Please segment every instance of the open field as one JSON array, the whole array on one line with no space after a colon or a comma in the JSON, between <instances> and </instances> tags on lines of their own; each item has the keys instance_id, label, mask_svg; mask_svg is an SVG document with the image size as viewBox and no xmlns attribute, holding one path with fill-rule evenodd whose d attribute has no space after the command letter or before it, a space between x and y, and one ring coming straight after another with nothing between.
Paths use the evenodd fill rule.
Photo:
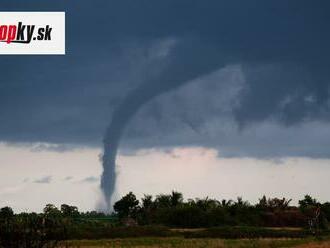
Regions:
<instances>
[{"instance_id":1,"label":"open field","mask_svg":"<svg viewBox=\"0 0 330 248\"><path fill-rule=\"evenodd\" d=\"M178 237L179 238L131 238L123 239L101 240L88 240L70 241L67 243L68 247L83 248L97 248L114 247L112 248L120 247L127 248L129 247L142 248L146 247L151 248L170 248L174 247L181 248L205 248L259 248L283 248L287 247L308 248L323 248L330 247L330 237L322 240L304 239L238 239L234 240L228 239L186 239ZM60 247L65 247L65 244Z\"/></svg>"}]
</instances>

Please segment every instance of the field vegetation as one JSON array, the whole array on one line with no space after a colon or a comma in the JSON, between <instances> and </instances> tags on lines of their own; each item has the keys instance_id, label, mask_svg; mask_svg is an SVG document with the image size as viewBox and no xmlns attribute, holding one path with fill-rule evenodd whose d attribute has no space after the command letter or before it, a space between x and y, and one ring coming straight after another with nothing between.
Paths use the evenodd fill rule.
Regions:
<instances>
[{"instance_id":1,"label":"field vegetation","mask_svg":"<svg viewBox=\"0 0 330 248\"><path fill-rule=\"evenodd\" d=\"M189 199L185 202L181 193L174 191L170 194L162 194L155 197L145 195L140 202L131 191L114 204L114 212L107 214L94 211L90 212L79 212L77 207L63 204L58 208L51 204L45 206L43 213L14 213L10 207L4 207L0 209L0 248L69 247L208 247L289 247L310 241L314 237L321 238L329 236L328 221L330 217L330 203L321 203L307 194L300 202L298 206L290 206L290 200L285 199L261 197L257 204L253 205L241 198L234 201L230 200L202 199Z\"/></svg>"}]
</instances>

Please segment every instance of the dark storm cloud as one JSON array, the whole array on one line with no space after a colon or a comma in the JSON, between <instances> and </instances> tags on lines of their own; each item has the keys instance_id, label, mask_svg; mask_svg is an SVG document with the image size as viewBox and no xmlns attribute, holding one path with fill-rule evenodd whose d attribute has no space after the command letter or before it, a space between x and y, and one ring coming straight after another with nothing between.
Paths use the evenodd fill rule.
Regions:
<instances>
[{"instance_id":1,"label":"dark storm cloud","mask_svg":"<svg viewBox=\"0 0 330 248\"><path fill-rule=\"evenodd\" d=\"M233 112L241 106L241 95L246 93L247 85L244 75L244 68L240 66L228 66L212 74L194 81L173 92L155 99L144 107L129 125L123 144L130 145L128 153L139 147L142 141L145 148L162 147L171 147L174 143L178 146L203 146L218 149L221 156L236 157L234 156L249 157L270 158L292 156L307 156L315 158L324 158L329 157L328 147L330 134L329 123L321 116L298 122L283 125L283 118L284 112L275 110L260 117L242 128L240 123L233 116ZM260 112L266 102L256 99L256 104L251 110ZM279 109L290 103L286 94L279 103ZM313 105L315 101L308 97L304 100L307 105Z\"/></svg>"},{"instance_id":2,"label":"dark storm cloud","mask_svg":"<svg viewBox=\"0 0 330 248\"><path fill-rule=\"evenodd\" d=\"M153 100L141 109L128 126L122 146L128 148L181 145L201 145L218 148L227 155L254 156L322 156L329 157L330 153L319 144L328 146L329 135L327 127L329 116L329 86L330 82L329 67L330 48L329 17L330 3L326 1L207 1L93 1L33 1L25 2L12 0L1 2L1 10L65 10L67 26L67 56L0 56L1 75L0 88L0 140L8 142L46 142L82 145L99 145L113 111L119 103L137 87L151 79L161 85L173 83L181 86L187 78L195 78L196 82L186 83L176 92L171 92ZM313 130L319 130L321 142L310 137L315 134ZM187 64L188 72L180 69L182 64ZM289 143L285 141L294 133ZM265 146L267 140L275 141ZM141 96L150 94L141 91ZM41 145L40 149L49 149ZM311 139L314 143L306 144Z\"/></svg>"}]
</instances>

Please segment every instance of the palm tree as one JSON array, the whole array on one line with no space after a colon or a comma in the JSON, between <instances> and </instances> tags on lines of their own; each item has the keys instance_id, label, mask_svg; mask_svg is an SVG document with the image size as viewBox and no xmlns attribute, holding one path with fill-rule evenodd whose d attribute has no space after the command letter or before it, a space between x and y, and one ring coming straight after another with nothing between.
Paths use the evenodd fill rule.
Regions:
<instances>
[{"instance_id":1,"label":"palm tree","mask_svg":"<svg viewBox=\"0 0 330 248\"><path fill-rule=\"evenodd\" d=\"M176 207L177 206L183 202L183 197L182 193L176 191L172 191L170 199L171 203L171 204L172 207Z\"/></svg>"}]
</instances>

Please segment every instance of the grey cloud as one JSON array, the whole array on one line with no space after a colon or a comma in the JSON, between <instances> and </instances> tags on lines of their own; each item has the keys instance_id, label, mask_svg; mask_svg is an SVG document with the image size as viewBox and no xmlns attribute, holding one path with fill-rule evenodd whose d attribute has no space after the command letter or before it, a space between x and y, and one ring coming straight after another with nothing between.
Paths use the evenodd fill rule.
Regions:
<instances>
[{"instance_id":1,"label":"grey cloud","mask_svg":"<svg viewBox=\"0 0 330 248\"><path fill-rule=\"evenodd\" d=\"M31 146L30 145L30 150L34 152L45 151L49 151L64 152L73 150L74 148L73 146L62 144L58 144L40 143L33 143L31 148Z\"/></svg>"},{"instance_id":2,"label":"grey cloud","mask_svg":"<svg viewBox=\"0 0 330 248\"><path fill-rule=\"evenodd\" d=\"M304 66L297 64L289 64L284 63L280 64L267 64L256 66L247 66L243 67L247 83L247 86L240 96L240 104L234 111L236 118L242 126L251 122L259 122L273 117L286 125L293 125L304 121L319 120L328 121L330 112L329 97L329 87L328 78L318 79L318 75L315 75Z\"/></svg>"},{"instance_id":3,"label":"grey cloud","mask_svg":"<svg viewBox=\"0 0 330 248\"><path fill-rule=\"evenodd\" d=\"M72 176L68 176L63 179L65 181L70 181L74 178Z\"/></svg>"},{"instance_id":4,"label":"grey cloud","mask_svg":"<svg viewBox=\"0 0 330 248\"><path fill-rule=\"evenodd\" d=\"M88 176L90 177L87 177L81 180L81 182L86 183L95 183L100 181L100 178L98 177L92 176Z\"/></svg>"},{"instance_id":5,"label":"grey cloud","mask_svg":"<svg viewBox=\"0 0 330 248\"><path fill-rule=\"evenodd\" d=\"M316 118L311 116L298 124L282 124L283 112L275 109L256 120L254 116L249 117L250 122L242 129L241 124L237 120L236 112L242 103L241 97L249 86L242 66L229 66L210 75L194 81L176 91L160 97L146 105L134 119L127 129L123 144L127 150L139 148L141 143L147 148L158 147L167 148L173 146L204 146L218 149L220 156L236 157L234 156L245 157L272 158L280 157L297 156L328 158L330 154L328 150L330 133L329 125L326 118ZM261 114L264 102L260 99L255 99L256 104L252 109ZM288 93L281 95L279 99L283 99L292 92L288 91ZM155 108L157 114L152 114ZM280 103L277 107L281 108Z\"/></svg>"},{"instance_id":6,"label":"grey cloud","mask_svg":"<svg viewBox=\"0 0 330 248\"><path fill-rule=\"evenodd\" d=\"M34 180L33 182L36 183L43 184L47 184L51 183L52 179L52 176L45 176Z\"/></svg>"}]
</instances>

